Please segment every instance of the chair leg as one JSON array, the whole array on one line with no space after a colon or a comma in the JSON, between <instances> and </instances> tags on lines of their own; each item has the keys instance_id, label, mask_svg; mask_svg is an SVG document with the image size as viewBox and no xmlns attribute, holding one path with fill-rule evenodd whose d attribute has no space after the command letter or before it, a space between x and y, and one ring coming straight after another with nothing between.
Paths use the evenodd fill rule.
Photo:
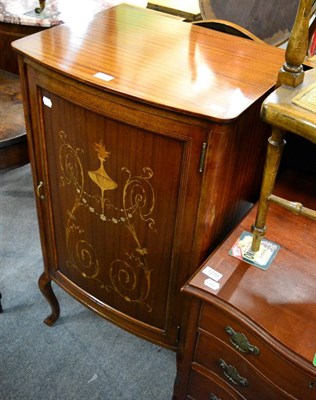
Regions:
<instances>
[{"instance_id":1,"label":"chair leg","mask_svg":"<svg viewBox=\"0 0 316 400\"><path fill-rule=\"evenodd\" d=\"M278 128L273 127L271 136L268 140L268 147L264 170L260 196L257 213L255 224L252 226L251 230L253 234L253 238L251 250L255 252L259 250L262 237L263 237L266 231L266 221L269 205L269 198L274 188L276 178L278 171L283 150L285 143L285 131Z\"/></svg>"},{"instance_id":2,"label":"chair leg","mask_svg":"<svg viewBox=\"0 0 316 400\"><path fill-rule=\"evenodd\" d=\"M2 296L0 292L0 313L4 312L3 311L1 301Z\"/></svg>"}]
</instances>

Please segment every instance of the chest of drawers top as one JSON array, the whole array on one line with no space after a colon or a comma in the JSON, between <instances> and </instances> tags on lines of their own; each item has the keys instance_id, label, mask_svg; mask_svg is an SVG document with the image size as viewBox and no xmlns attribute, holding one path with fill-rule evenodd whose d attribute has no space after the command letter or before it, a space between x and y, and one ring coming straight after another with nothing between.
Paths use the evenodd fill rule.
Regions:
<instances>
[{"instance_id":1,"label":"chest of drawers top","mask_svg":"<svg viewBox=\"0 0 316 400\"><path fill-rule=\"evenodd\" d=\"M230 121L236 118L257 100L263 96L274 86L277 73L283 62L284 56L283 50L193 25L155 11L123 4L97 14L91 19L83 20L76 24L58 26L41 33L16 41L13 45L18 52L39 64L92 86L131 98L190 114L205 117L209 119Z\"/></svg>"},{"instance_id":2,"label":"chest of drawers top","mask_svg":"<svg viewBox=\"0 0 316 400\"><path fill-rule=\"evenodd\" d=\"M277 352L312 374L316 376L316 368L313 364L316 351L316 267L315 258L316 226L315 222L304 217L294 216L286 211L279 209L275 206L271 206L269 218L267 238L279 244L281 248L267 271L261 270L230 256L229 251L242 232L249 230L255 216L255 209L251 212L224 243L204 264L184 288L185 292L201 299L205 305L202 309L199 323L201 328L207 330L206 326L217 326L216 321L227 313L237 324L241 322L248 333L254 333ZM205 285L206 276L202 271L207 265L223 275L219 281L220 287L216 290L212 290ZM206 308L210 305L216 306L218 318ZM215 319L214 324L206 321L213 318L213 314ZM219 337L220 333L212 332L215 336ZM225 327L229 321L222 321ZM290 217L285 216L284 213L288 213Z\"/></svg>"}]
</instances>

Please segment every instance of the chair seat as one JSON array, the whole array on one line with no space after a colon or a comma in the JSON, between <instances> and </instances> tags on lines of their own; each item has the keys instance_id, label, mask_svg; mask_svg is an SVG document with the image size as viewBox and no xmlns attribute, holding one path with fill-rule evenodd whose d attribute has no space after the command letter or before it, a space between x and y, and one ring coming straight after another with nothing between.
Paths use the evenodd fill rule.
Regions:
<instances>
[{"instance_id":1,"label":"chair seat","mask_svg":"<svg viewBox=\"0 0 316 400\"><path fill-rule=\"evenodd\" d=\"M316 114L315 110L316 102L316 69L306 71L303 83L295 88L283 85L274 91L263 103L261 111L261 115L264 121L273 126L296 134L316 143Z\"/></svg>"},{"instance_id":2,"label":"chair seat","mask_svg":"<svg viewBox=\"0 0 316 400\"><path fill-rule=\"evenodd\" d=\"M26 137L26 132L24 118L22 98L19 79L18 75L5 71L0 69L0 170L8 169L23 165L29 161Z\"/></svg>"}]
</instances>

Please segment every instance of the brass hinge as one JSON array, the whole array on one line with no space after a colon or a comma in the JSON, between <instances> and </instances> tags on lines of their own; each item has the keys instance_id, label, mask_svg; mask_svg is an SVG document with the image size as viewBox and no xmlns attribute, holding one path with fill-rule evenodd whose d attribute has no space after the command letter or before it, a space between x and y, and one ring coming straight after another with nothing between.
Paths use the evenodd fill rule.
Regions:
<instances>
[{"instance_id":1,"label":"brass hinge","mask_svg":"<svg viewBox=\"0 0 316 400\"><path fill-rule=\"evenodd\" d=\"M204 169L204 167L206 155L207 144L204 142L203 141L202 147L200 159L199 168L199 172L202 173Z\"/></svg>"}]
</instances>

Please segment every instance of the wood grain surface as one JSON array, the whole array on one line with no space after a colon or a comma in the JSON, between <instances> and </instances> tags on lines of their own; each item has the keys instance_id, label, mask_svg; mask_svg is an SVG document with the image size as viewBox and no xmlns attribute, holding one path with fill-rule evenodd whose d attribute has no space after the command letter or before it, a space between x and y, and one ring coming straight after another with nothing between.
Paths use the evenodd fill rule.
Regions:
<instances>
[{"instance_id":1,"label":"wood grain surface","mask_svg":"<svg viewBox=\"0 0 316 400\"><path fill-rule=\"evenodd\" d=\"M13 43L13 47L20 53L27 53L29 57L39 63L76 79L129 97L138 98L168 108L216 120L231 120L237 117L256 100L274 86L278 70L282 66L284 58L283 50L217 32L166 17L158 12L125 5L120 5L97 15L92 21L85 21L75 26L59 26L32 37L22 39ZM114 78L109 81L105 81L94 76L100 72Z\"/></svg>"}]
</instances>

